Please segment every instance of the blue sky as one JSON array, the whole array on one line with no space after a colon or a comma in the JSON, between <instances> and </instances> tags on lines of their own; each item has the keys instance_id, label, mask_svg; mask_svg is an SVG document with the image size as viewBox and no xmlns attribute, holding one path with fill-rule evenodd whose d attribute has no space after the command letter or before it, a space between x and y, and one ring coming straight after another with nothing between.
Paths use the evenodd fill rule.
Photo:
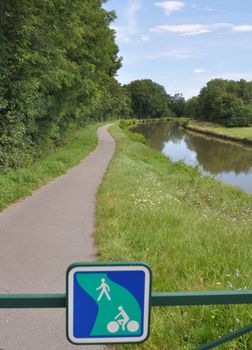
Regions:
<instances>
[{"instance_id":1,"label":"blue sky","mask_svg":"<svg viewBox=\"0 0 252 350\"><path fill-rule=\"evenodd\" d=\"M164 86L170 95L180 91L187 98L198 94L201 88L212 78L221 78L237 80L241 79L252 80L252 0L191 0L177 1L145 0L108 0L104 7L109 10L115 9L118 17L112 26L116 31L116 40L120 50L119 55L123 57L123 66L118 73L118 81L124 84L136 79L149 78Z\"/></svg>"}]
</instances>

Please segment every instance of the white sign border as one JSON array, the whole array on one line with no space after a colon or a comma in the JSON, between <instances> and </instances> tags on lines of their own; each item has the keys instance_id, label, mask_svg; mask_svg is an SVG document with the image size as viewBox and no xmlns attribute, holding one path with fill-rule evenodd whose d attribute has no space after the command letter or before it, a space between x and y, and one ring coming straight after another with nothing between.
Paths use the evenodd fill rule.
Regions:
<instances>
[{"instance_id":1,"label":"white sign border","mask_svg":"<svg viewBox=\"0 0 252 350\"><path fill-rule=\"evenodd\" d=\"M136 343L140 343L147 339L149 332L150 306L151 278L151 271L148 266L142 263L134 263L117 264L100 264L98 263L93 265L89 263L90 264L81 263L79 264L77 263L70 266L68 270L67 287L67 333L68 340L72 343L81 345L96 344ZM73 310L74 294L73 288L74 274L77 272L94 272L98 271L110 272L117 271L143 271L145 274L145 284L143 320L143 333L141 336L123 337L119 337L79 338L75 338L73 332Z\"/></svg>"}]
</instances>

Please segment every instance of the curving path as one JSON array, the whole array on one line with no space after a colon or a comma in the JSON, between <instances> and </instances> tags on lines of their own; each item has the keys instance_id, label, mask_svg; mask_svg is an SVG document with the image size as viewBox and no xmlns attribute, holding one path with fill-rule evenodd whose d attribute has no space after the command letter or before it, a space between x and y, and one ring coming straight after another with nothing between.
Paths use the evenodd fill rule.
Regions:
<instances>
[{"instance_id":1,"label":"curving path","mask_svg":"<svg viewBox=\"0 0 252 350\"><path fill-rule=\"evenodd\" d=\"M98 129L99 142L96 149L84 160L77 166L40 189L20 203L12 205L0 214L0 293L65 293L65 276L66 268L72 263L78 261L89 261L95 259L95 250L92 234L95 222L95 196L115 149L115 142L108 132L108 125ZM60 309L0 309L0 348L6 350L61 350L76 349L76 346L72 345L66 340L65 331L65 309ZM100 346L78 346L78 349L104 349Z\"/></svg>"}]
</instances>

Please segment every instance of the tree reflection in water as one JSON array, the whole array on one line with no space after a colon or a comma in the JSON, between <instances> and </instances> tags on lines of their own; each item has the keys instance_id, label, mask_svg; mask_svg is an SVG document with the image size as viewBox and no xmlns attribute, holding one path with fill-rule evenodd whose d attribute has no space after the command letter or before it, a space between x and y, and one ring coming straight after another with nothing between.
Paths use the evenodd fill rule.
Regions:
<instances>
[{"instance_id":1,"label":"tree reflection in water","mask_svg":"<svg viewBox=\"0 0 252 350\"><path fill-rule=\"evenodd\" d=\"M187 165L198 165L203 173L215 176L225 182L232 183L239 186L252 194L252 147L244 146L240 144L217 139L189 131L179 127L178 123L172 122L168 123L143 124L138 126L135 130L140 133L144 134L150 146L161 151L173 161L183 160Z\"/></svg>"}]
</instances>

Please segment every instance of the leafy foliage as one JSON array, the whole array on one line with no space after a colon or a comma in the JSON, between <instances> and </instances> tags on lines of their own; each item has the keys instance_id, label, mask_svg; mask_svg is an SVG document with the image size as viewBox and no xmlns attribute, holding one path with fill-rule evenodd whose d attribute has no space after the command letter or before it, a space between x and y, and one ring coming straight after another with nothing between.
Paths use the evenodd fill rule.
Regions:
<instances>
[{"instance_id":1,"label":"leafy foliage","mask_svg":"<svg viewBox=\"0 0 252 350\"><path fill-rule=\"evenodd\" d=\"M231 81L220 79L215 79L208 82L207 86L202 89L198 98L198 102L194 101L193 114L197 114L198 119L214 122L230 127L239 126L248 126L252 120L252 82L246 82L245 80L235 81Z\"/></svg>"},{"instance_id":2,"label":"leafy foliage","mask_svg":"<svg viewBox=\"0 0 252 350\"><path fill-rule=\"evenodd\" d=\"M131 82L131 83L125 86L127 90L131 99L131 104L133 116L137 118L162 118L171 115L171 112L168 105L168 96L166 92L164 87L156 83L149 79L144 79L142 80L136 80Z\"/></svg>"},{"instance_id":3,"label":"leafy foliage","mask_svg":"<svg viewBox=\"0 0 252 350\"><path fill-rule=\"evenodd\" d=\"M185 115L190 118L197 118L199 113L198 108L198 98L197 96L193 96L193 97L187 100L185 106Z\"/></svg>"},{"instance_id":4,"label":"leafy foliage","mask_svg":"<svg viewBox=\"0 0 252 350\"><path fill-rule=\"evenodd\" d=\"M114 31L108 27L115 17L114 12L107 12L102 8L103 0L74 0L70 2L66 0L1 0L0 5L0 166L2 170L26 164L33 159L40 156L62 142L66 134L75 128L86 123L91 120L103 119L128 113L129 104L123 88L118 84L114 77L121 64L121 60L118 56L118 48L114 40Z\"/></svg>"},{"instance_id":5,"label":"leafy foliage","mask_svg":"<svg viewBox=\"0 0 252 350\"><path fill-rule=\"evenodd\" d=\"M182 94L178 93L177 92L174 96L170 96L169 99L169 106L171 110L175 115L176 117L180 117L184 115L185 109L185 103L186 105L185 99Z\"/></svg>"}]
</instances>

